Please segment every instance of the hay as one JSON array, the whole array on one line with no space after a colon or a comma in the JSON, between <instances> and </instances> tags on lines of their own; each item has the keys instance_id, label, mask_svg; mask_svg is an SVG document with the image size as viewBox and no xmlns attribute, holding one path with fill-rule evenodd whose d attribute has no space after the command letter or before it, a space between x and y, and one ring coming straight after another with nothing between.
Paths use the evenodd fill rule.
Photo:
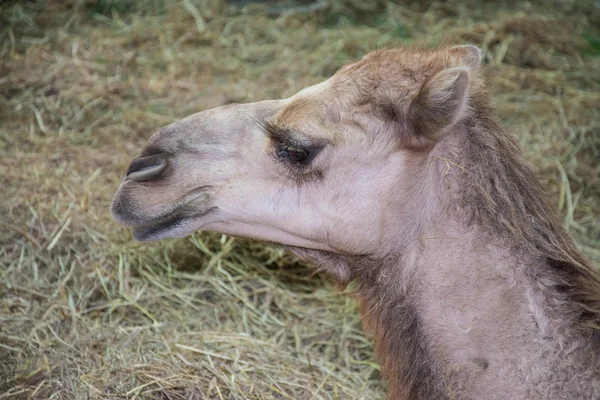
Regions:
<instances>
[{"instance_id":1,"label":"hay","mask_svg":"<svg viewBox=\"0 0 600 400\"><path fill-rule=\"evenodd\" d=\"M231 7L218 0L190 0L4 2L0 24L0 177L3 193L0 202L0 399L41 398L246 399L381 399L383 390L369 340L363 336L354 301L336 291L309 268L276 248L206 233L150 245L132 243L129 233L112 222L107 206L126 166L153 130L188 114L230 102L245 102L287 96L332 74L338 67L374 48L408 42L467 41L484 47L493 97L502 117L553 194L567 226L592 262L600 267L600 72L598 8L594 1L512 2L502 7L477 1L401 2L338 0L310 9L292 1Z\"/></svg>"}]
</instances>

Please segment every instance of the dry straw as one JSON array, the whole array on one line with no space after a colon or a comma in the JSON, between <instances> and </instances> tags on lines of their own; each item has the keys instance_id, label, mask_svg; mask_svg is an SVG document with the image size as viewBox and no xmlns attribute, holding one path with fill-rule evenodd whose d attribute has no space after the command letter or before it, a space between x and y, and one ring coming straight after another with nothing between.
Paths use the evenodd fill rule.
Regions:
<instances>
[{"instance_id":1,"label":"dry straw","mask_svg":"<svg viewBox=\"0 0 600 400\"><path fill-rule=\"evenodd\" d=\"M516 135L524 151L554 195L565 222L587 256L600 267L600 101L599 12L596 1L505 2L504 6L480 1L399 2L343 0L228 5L218 0L152 0L2 1L0 28L0 303L0 399L123 399L375 399L384 396L370 342L362 333L354 301L336 291L310 269L276 248L206 233L146 246L132 242L129 233L112 222L107 207L126 165L154 130L193 112L231 102L245 102L287 96L332 74L338 67L374 48L406 42L429 44L442 40L474 43L484 48L492 94L504 124Z\"/></svg>"}]
</instances>

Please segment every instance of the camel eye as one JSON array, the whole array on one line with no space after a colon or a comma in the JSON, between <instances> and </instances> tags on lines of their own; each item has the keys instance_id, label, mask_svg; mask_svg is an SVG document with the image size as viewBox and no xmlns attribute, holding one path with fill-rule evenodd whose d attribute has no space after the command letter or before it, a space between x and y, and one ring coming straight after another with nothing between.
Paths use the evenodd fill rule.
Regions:
<instances>
[{"instance_id":1,"label":"camel eye","mask_svg":"<svg viewBox=\"0 0 600 400\"><path fill-rule=\"evenodd\" d=\"M296 163L301 163L307 160L310 154L307 150L302 148L291 146L286 146L279 149L278 156L285 159L288 159Z\"/></svg>"}]
</instances>

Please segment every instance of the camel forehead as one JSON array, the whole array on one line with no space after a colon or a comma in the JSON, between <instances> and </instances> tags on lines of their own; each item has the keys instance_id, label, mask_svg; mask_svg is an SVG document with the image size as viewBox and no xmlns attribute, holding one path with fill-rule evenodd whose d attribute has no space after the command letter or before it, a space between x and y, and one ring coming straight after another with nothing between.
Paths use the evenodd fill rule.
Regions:
<instances>
[{"instance_id":1,"label":"camel forehead","mask_svg":"<svg viewBox=\"0 0 600 400\"><path fill-rule=\"evenodd\" d=\"M331 99L331 79L306 88L291 97L287 103L277 114L274 121L276 125L281 127L295 134L308 138L312 138L317 140L330 142L334 141L336 136L331 123L335 118L335 111Z\"/></svg>"},{"instance_id":2,"label":"camel forehead","mask_svg":"<svg viewBox=\"0 0 600 400\"><path fill-rule=\"evenodd\" d=\"M382 49L370 52L359 60L343 67L333 76L334 86L348 90L348 85L353 85L360 95L367 93L385 89L387 87L402 88L408 91L416 91L425 80L434 73L444 68L461 65L458 59L466 56L458 48L453 51L443 47L435 49L403 48Z\"/></svg>"},{"instance_id":3,"label":"camel forehead","mask_svg":"<svg viewBox=\"0 0 600 400\"><path fill-rule=\"evenodd\" d=\"M384 49L369 53L359 60L343 67L328 80L306 88L291 97L277 115L274 122L290 131L306 136L336 142L351 139L341 134L339 129L340 122L353 124L358 114L367 112L378 105L377 96L388 97L393 93L398 102L410 100L419 89L428 76L449 64L449 57L445 50Z\"/></svg>"},{"instance_id":4,"label":"camel forehead","mask_svg":"<svg viewBox=\"0 0 600 400\"><path fill-rule=\"evenodd\" d=\"M293 98L305 98L313 96L317 96L327 91L330 86L330 78L328 80L321 82L303 89L293 96Z\"/></svg>"}]
</instances>

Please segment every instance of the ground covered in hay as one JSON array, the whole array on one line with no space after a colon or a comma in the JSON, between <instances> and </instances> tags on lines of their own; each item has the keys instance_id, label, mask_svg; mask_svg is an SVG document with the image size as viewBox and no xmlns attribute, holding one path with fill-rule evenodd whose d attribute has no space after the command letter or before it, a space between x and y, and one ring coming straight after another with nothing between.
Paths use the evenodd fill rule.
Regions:
<instances>
[{"instance_id":1,"label":"ground covered in hay","mask_svg":"<svg viewBox=\"0 0 600 400\"><path fill-rule=\"evenodd\" d=\"M109 202L128 163L155 129L194 112L232 102L247 102L287 96L332 74L337 68L375 48L403 43L433 44L442 40L475 43L485 50L489 80L502 122L516 135L526 155L551 191L568 227L591 262L600 267L600 13L597 1L507 1L502 7L479 1L364 1L353 0L265 2L205 0L124 0L4 1L0 3L0 275L0 399L90 399L121 398L160 399L381 399L384 391L368 337L362 334L355 303L304 265L276 248L206 233L150 245L131 242L130 234L110 220Z\"/></svg>"}]
</instances>

